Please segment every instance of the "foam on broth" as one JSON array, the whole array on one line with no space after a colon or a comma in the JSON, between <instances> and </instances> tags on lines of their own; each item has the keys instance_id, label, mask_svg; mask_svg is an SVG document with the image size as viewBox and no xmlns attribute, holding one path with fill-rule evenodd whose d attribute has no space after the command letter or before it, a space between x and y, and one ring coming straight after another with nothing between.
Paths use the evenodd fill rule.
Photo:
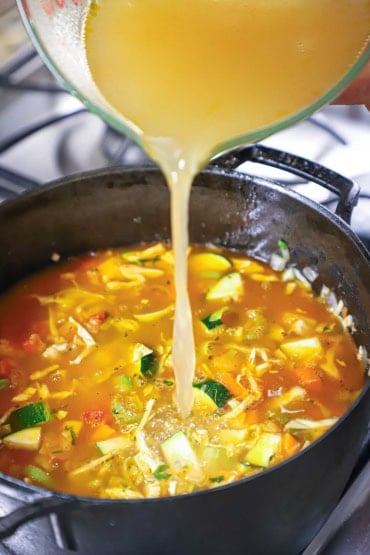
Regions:
<instances>
[{"instance_id":1,"label":"foam on broth","mask_svg":"<svg viewBox=\"0 0 370 555\"><path fill-rule=\"evenodd\" d=\"M91 73L100 91L118 114L141 130L143 143L148 153L157 161L164 172L171 192L172 239L175 256L175 280L177 296L173 343L173 358L177 387L177 402L182 416L188 415L192 405L192 385L195 361L190 305L187 290L188 201L193 177L217 146L233 138L270 126L300 111L320 97L342 78L364 49L369 37L370 0L120 0L100 0L92 5L86 24L86 53Z\"/></svg>"}]
</instances>

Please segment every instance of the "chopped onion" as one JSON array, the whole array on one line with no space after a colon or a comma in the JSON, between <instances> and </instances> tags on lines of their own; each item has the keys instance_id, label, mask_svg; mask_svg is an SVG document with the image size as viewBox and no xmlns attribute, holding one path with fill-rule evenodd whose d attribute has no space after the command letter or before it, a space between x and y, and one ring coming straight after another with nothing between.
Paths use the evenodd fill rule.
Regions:
<instances>
[{"instance_id":1,"label":"chopped onion","mask_svg":"<svg viewBox=\"0 0 370 555\"><path fill-rule=\"evenodd\" d=\"M310 282L306 278L301 271L296 268L293 269L293 270L295 278L306 286L311 287L311 286Z\"/></svg>"},{"instance_id":2,"label":"chopped onion","mask_svg":"<svg viewBox=\"0 0 370 555\"><path fill-rule=\"evenodd\" d=\"M309 266L306 266L302 271L303 274L307 279L311 283L315 281L319 275L319 273L317 269L313 267Z\"/></svg>"},{"instance_id":3,"label":"chopped onion","mask_svg":"<svg viewBox=\"0 0 370 555\"><path fill-rule=\"evenodd\" d=\"M275 271L282 271L284 270L286 266L287 260L280 255L276 253L271 254L270 263L271 268Z\"/></svg>"},{"instance_id":4,"label":"chopped onion","mask_svg":"<svg viewBox=\"0 0 370 555\"><path fill-rule=\"evenodd\" d=\"M325 428L329 427L333 425L337 422L338 418L334 417L315 421L310 419L300 418L294 419L290 421L284 426L284 430L291 430L289 429L298 430L305 430L312 429Z\"/></svg>"}]
</instances>

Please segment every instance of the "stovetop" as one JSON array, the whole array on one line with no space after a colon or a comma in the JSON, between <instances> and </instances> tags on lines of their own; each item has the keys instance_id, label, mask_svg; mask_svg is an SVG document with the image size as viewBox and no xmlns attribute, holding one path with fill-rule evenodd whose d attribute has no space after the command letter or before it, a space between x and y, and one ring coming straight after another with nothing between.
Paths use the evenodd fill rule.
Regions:
<instances>
[{"instance_id":1,"label":"stovetop","mask_svg":"<svg viewBox=\"0 0 370 555\"><path fill-rule=\"evenodd\" d=\"M26 46L0 68L0 202L63 176L98 168L117 166L147 165L152 163L136 145L107 127L100 119L85 110L77 100L63 91L42 63L31 46ZM307 120L264 141L266 145L290 152L318 162L356 181L361 186L361 196L352 216L352 228L370 249L370 113L364 108L331 106L323 109ZM370 438L363 451L349 488L329 520L303 555L364 555L370 552ZM329 192L309 183L305 183L278 170L246 162L239 170L283 181L314 200L333 208L335 203ZM26 555L33 553L39 528L37 520L20 529L0 545L0 554ZM50 515L43 543L43 555L73 553L64 549L65 543L58 526L57 517ZM9 504L0 505L0 517L19 506L19 501L9 498Z\"/></svg>"}]
</instances>

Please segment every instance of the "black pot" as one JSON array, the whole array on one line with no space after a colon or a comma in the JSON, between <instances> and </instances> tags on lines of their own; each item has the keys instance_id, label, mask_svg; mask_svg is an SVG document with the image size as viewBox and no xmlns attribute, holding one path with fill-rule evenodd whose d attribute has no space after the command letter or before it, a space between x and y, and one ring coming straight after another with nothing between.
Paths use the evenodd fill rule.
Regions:
<instances>
[{"instance_id":1,"label":"black pot","mask_svg":"<svg viewBox=\"0 0 370 555\"><path fill-rule=\"evenodd\" d=\"M89 499L50 492L0 474L0 501L13 498L16 509L0 519L0 537L5 538L28 520L52 513L58 544L84 554L166 555L200 554L298 555L313 538L339 500L358 457L370 417L370 388L368 383L359 398L334 427L305 451L285 462L248 479L209 491L171 498L119 501ZM294 156L256 146L240 150L224 156L197 177L192 191L190 232L191 242L216 244L240 250L256 258L267 260L275 249L277 239L284 238L289 244L293 260L298 267L316 265L320 275L315 285L319 290L324 283L342 299L355 319L357 330L354 337L358 345L370 346L369 254L347 224L359 192L351 182L326 169ZM127 170L114 169L66 179L0 206L0 290L4 290L22 277L48 264L52 253L59 252L63 258L91 250L170 238L169 195L160 172L155 169ZM277 183L235 172L233 168L247 160L257 161L285 169L322 185L339 195L336 215ZM53 553L53 546L43 547L42 538L51 523L44 517L34 525L39 532L33 548L48 555Z\"/></svg>"}]
</instances>

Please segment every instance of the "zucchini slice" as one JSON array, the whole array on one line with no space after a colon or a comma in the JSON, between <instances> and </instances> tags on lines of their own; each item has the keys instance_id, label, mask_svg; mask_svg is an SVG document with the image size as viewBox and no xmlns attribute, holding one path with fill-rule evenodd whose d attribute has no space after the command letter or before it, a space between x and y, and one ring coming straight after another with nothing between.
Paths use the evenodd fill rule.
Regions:
<instances>
[{"instance_id":1,"label":"zucchini slice","mask_svg":"<svg viewBox=\"0 0 370 555\"><path fill-rule=\"evenodd\" d=\"M12 412L8 420L10 424L13 431L17 431L26 428L30 428L47 421L50 419L50 413L46 405L42 402L35 402L37 403L32 403L19 408Z\"/></svg>"},{"instance_id":2,"label":"zucchini slice","mask_svg":"<svg viewBox=\"0 0 370 555\"><path fill-rule=\"evenodd\" d=\"M315 358L321 355L322 351L322 347L320 341L316 336L308 338L287 342L280 345L280 348L284 354L290 358L299 359L310 359Z\"/></svg>"},{"instance_id":3,"label":"zucchini slice","mask_svg":"<svg viewBox=\"0 0 370 555\"><path fill-rule=\"evenodd\" d=\"M211 397L205 393L202 389L194 387L193 389L194 397L194 401L192 410L193 414L200 415L207 415L215 413L218 409L218 407Z\"/></svg>"},{"instance_id":4,"label":"zucchini slice","mask_svg":"<svg viewBox=\"0 0 370 555\"><path fill-rule=\"evenodd\" d=\"M158 361L153 349L152 349L141 343L135 343L132 361L138 363L139 370L144 377L151 378L155 377L158 371Z\"/></svg>"},{"instance_id":5,"label":"zucchini slice","mask_svg":"<svg viewBox=\"0 0 370 555\"><path fill-rule=\"evenodd\" d=\"M105 455L111 452L124 449L130 446L131 443L130 438L122 435L118 436L104 440L96 442L96 446L103 455Z\"/></svg>"},{"instance_id":6,"label":"zucchini slice","mask_svg":"<svg viewBox=\"0 0 370 555\"><path fill-rule=\"evenodd\" d=\"M208 379L194 384L194 387L199 389L210 397L217 407L221 408L225 405L228 400L232 398L232 395L228 389L221 383L211 379Z\"/></svg>"},{"instance_id":7,"label":"zucchini slice","mask_svg":"<svg viewBox=\"0 0 370 555\"><path fill-rule=\"evenodd\" d=\"M235 462L228 454L226 448L221 446L215 445L208 445L203 448L201 455L202 464L206 467L208 471L212 473L217 472L221 472L226 470L230 470L235 467Z\"/></svg>"},{"instance_id":8,"label":"zucchini slice","mask_svg":"<svg viewBox=\"0 0 370 555\"><path fill-rule=\"evenodd\" d=\"M181 431L179 431L172 436L161 443L161 449L166 462L173 473L179 474L183 473L187 475L189 479L200 480L203 476L197 456L186 435Z\"/></svg>"},{"instance_id":9,"label":"zucchini slice","mask_svg":"<svg viewBox=\"0 0 370 555\"><path fill-rule=\"evenodd\" d=\"M231 272L233 273L226 274L213 285L209 289L206 294L206 300L227 299L231 299L236 301L242 295L243 291L243 284L241 276L238 272Z\"/></svg>"},{"instance_id":10,"label":"zucchini slice","mask_svg":"<svg viewBox=\"0 0 370 555\"><path fill-rule=\"evenodd\" d=\"M36 466L30 464L26 466L25 471L26 476L32 480L33 481L41 484L47 486L45 487L50 487L51 484L51 480L49 474L42 469Z\"/></svg>"},{"instance_id":11,"label":"zucchini slice","mask_svg":"<svg viewBox=\"0 0 370 555\"><path fill-rule=\"evenodd\" d=\"M246 462L254 466L257 466L265 468L269 466L270 463L277 451L279 447L281 440L281 434L267 433L262 433L258 439L256 444L250 449L246 457Z\"/></svg>"},{"instance_id":12,"label":"zucchini slice","mask_svg":"<svg viewBox=\"0 0 370 555\"><path fill-rule=\"evenodd\" d=\"M204 325L208 330L212 330L217 327L223 325L222 316L228 309L228 307L224 307L212 313L208 316L204 318L201 320Z\"/></svg>"},{"instance_id":13,"label":"zucchini slice","mask_svg":"<svg viewBox=\"0 0 370 555\"><path fill-rule=\"evenodd\" d=\"M7 446L13 448L22 449L32 451L37 451L40 445L41 439L41 427L31 427L15 432L4 437L1 441Z\"/></svg>"}]
</instances>

